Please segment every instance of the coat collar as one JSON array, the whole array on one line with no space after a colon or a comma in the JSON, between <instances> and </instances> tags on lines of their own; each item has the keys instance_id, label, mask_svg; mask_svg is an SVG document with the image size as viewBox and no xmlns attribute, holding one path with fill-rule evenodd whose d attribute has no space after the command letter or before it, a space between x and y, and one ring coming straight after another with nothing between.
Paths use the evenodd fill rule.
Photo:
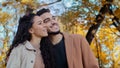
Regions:
<instances>
[{"instance_id":1,"label":"coat collar","mask_svg":"<svg viewBox=\"0 0 120 68\"><path fill-rule=\"evenodd\" d=\"M31 44L29 41L25 41L27 42L24 42L24 44L27 50L35 50L35 49Z\"/></svg>"}]
</instances>

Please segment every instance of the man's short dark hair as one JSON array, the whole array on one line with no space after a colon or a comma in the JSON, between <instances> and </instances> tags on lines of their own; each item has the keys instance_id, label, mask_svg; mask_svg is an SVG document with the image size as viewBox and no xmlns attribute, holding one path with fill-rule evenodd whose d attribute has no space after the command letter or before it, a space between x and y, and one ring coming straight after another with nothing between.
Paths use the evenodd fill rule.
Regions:
<instances>
[{"instance_id":1,"label":"man's short dark hair","mask_svg":"<svg viewBox=\"0 0 120 68\"><path fill-rule=\"evenodd\" d=\"M50 10L45 8L43 8L39 10L36 14L40 16L41 15L44 13L49 12L50 12Z\"/></svg>"}]
</instances>

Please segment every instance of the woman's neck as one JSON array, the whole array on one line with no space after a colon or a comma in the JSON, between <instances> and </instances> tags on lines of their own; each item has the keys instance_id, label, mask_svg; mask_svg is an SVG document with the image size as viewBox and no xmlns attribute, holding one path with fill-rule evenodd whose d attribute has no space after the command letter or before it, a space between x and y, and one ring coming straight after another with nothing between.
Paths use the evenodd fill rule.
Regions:
<instances>
[{"instance_id":1,"label":"woman's neck","mask_svg":"<svg viewBox=\"0 0 120 68\"><path fill-rule=\"evenodd\" d=\"M30 41L30 42L35 49L39 49L40 48L40 44L41 38L32 38Z\"/></svg>"}]
</instances>

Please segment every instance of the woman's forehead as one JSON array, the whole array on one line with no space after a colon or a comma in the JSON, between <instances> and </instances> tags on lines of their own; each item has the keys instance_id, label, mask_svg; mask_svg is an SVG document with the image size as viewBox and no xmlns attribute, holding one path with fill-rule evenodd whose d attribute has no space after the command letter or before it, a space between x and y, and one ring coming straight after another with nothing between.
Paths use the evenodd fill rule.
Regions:
<instances>
[{"instance_id":1,"label":"woman's forehead","mask_svg":"<svg viewBox=\"0 0 120 68\"><path fill-rule=\"evenodd\" d=\"M35 20L41 20L43 19L39 16L35 16L34 19Z\"/></svg>"}]
</instances>

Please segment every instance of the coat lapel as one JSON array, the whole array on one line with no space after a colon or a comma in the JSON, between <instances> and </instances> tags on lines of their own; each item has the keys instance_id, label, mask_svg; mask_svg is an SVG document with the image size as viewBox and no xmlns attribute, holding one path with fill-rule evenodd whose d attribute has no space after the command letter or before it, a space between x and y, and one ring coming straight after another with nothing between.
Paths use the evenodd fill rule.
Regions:
<instances>
[{"instance_id":1,"label":"coat lapel","mask_svg":"<svg viewBox=\"0 0 120 68\"><path fill-rule=\"evenodd\" d=\"M67 59L68 65L69 68L73 68L73 58L72 54L73 54L72 50L73 44L73 39L71 39L70 35L69 35L65 33L63 33L65 42L65 46Z\"/></svg>"}]
</instances>

